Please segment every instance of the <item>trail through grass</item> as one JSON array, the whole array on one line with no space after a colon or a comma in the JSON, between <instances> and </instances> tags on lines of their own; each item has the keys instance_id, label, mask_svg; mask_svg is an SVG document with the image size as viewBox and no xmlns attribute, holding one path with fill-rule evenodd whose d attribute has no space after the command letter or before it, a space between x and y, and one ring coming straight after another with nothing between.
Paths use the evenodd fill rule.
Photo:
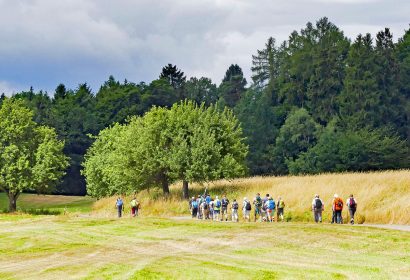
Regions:
<instances>
[{"instance_id":1,"label":"trail through grass","mask_svg":"<svg viewBox=\"0 0 410 280\"><path fill-rule=\"evenodd\" d=\"M295 223L214 223L194 220L190 221L155 218L121 219L87 218L64 216L30 216L0 215L0 279L7 279L408 279L410 272L410 233L383 229L342 225Z\"/></svg>"}]
</instances>

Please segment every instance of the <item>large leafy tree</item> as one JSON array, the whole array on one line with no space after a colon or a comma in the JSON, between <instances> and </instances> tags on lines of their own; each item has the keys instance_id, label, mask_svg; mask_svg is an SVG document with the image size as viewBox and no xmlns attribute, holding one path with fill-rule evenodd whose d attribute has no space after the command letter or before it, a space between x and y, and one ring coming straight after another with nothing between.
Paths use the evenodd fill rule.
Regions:
<instances>
[{"instance_id":1,"label":"large leafy tree","mask_svg":"<svg viewBox=\"0 0 410 280\"><path fill-rule=\"evenodd\" d=\"M116 193L133 192L153 186L161 186L165 195L169 193L169 184L177 180L183 181L183 196L188 197L188 182L205 181L221 178L231 178L245 173L244 160L248 149L243 143L242 133L238 122L230 110L220 112L213 106L207 108L187 102L174 106L170 109L155 107L142 117L134 117L124 126L114 126L103 131L92 146L87 154L83 172L90 187L89 194L98 196Z\"/></svg>"},{"instance_id":2,"label":"large leafy tree","mask_svg":"<svg viewBox=\"0 0 410 280\"><path fill-rule=\"evenodd\" d=\"M24 102L11 98L4 101L0 109L0 189L8 194L9 202L9 212L15 212L17 205L17 200L20 194L26 190L45 192L51 191L57 181L61 178L69 162L63 152L64 142L58 140L54 129L44 126L40 126L33 121L33 112L24 106Z\"/></svg>"}]
</instances>

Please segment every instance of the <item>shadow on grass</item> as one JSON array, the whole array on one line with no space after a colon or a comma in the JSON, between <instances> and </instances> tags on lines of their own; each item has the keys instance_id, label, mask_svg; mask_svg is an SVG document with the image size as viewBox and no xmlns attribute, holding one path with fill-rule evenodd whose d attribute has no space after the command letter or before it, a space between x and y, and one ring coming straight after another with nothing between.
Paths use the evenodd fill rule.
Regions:
<instances>
[{"instance_id":1,"label":"shadow on grass","mask_svg":"<svg viewBox=\"0 0 410 280\"><path fill-rule=\"evenodd\" d=\"M39 209L19 209L18 212L26 214L35 215L59 215L63 213L63 211L56 209L46 209L43 208ZM0 209L0 213L11 213L7 210L9 209L2 209L1 211Z\"/></svg>"}]
</instances>

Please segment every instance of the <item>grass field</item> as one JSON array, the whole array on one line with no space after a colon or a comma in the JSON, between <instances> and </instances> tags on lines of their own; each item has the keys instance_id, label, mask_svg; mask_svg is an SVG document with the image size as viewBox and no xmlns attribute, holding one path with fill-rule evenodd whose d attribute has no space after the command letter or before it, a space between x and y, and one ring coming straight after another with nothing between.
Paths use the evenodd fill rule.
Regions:
<instances>
[{"instance_id":1,"label":"grass field","mask_svg":"<svg viewBox=\"0 0 410 280\"><path fill-rule=\"evenodd\" d=\"M331 202L335 192L345 200L352 192L358 201L357 222L376 223L410 224L410 170L401 170L399 171L389 171L366 173L355 173L327 174L311 176L258 177L247 178L230 181L219 181L206 185L212 196L219 195L226 193L229 199L236 198L241 202L244 197L253 198L257 192L263 194L268 193L274 197L282 196L286 204L285 214L287 221L311 222L311 201L316 193L320 195L325 204L324 220L329 222L331 218ZM142 204L143 215L162 216L169 216L184 215L188 213L186 201L181 199L181 183L171 186L171 197L163 200L161 190L153 189L149 192L145 191L137 195ZM116 198L106 198L95 203L93 209L101 215L108 217L114 215L113 208ZM194 184L190 190L192 195L202 194L205 186ZM346 221L347 213L346 208L342 213ZM126 206L129 206L130 196L126 200Z\"/></svg>"},{"instance_id":2,"label":"grass field","mask_svg":"<svg viewBox=\"0 0 410 280\"><path fill-rule=\"evenodd\" d=\"M359 226L299 223L276 223L272 224L250 223L218 223L155 218L121 219L91 218L68 216L38 216L8 215L2 214L0 218L0 279L7 279L410 279L410 233Z\"/></svg>"},{"instance_id":3,"label":"grass field","mask_svg":"<svg viewBox=\"0 0 410 280\"><path fill-rule=\"evenodd\" d=\"M71 196L49 195L44 195L28 194L23 193L19 197L17 201L17 207L18 211L33 214L57 214L79 212L90 212L95 199L88 197ZM0 212L5 212L8 207L8 199L5 193L0 193Z\"/></svg>"}]
</instances>

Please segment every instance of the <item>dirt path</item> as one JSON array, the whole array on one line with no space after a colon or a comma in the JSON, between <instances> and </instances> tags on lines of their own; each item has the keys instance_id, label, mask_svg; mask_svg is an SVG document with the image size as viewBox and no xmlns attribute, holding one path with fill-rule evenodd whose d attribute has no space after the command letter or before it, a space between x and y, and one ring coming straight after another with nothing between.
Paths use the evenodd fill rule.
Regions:
<instances>
[{"instance_id":1,"label":"dirt path","mask_svg":"<svg viewBox=\"0 0 410 280\"><path fill-rule=\"evenodd\" d=\"M389 229L394 230L406 231L410 231L410 225L406 225L388 224L361 224L357 226L362 226L373 227ZM171 219L178 220L192 220L191 216L174 216L176 217L171 217Z\"/></svg>"},{"instance_id":2,"label":"dirt path","mask_svg":"<svg viewBox=\"0 0 410 280\"><path fill-rule=\"evenodd\" d=\"M410 225L405 225L387 224L364 224L360 226L365 226L381 228L396 230L406 231L410 231Z\"/></svg>"}]
</instances>

